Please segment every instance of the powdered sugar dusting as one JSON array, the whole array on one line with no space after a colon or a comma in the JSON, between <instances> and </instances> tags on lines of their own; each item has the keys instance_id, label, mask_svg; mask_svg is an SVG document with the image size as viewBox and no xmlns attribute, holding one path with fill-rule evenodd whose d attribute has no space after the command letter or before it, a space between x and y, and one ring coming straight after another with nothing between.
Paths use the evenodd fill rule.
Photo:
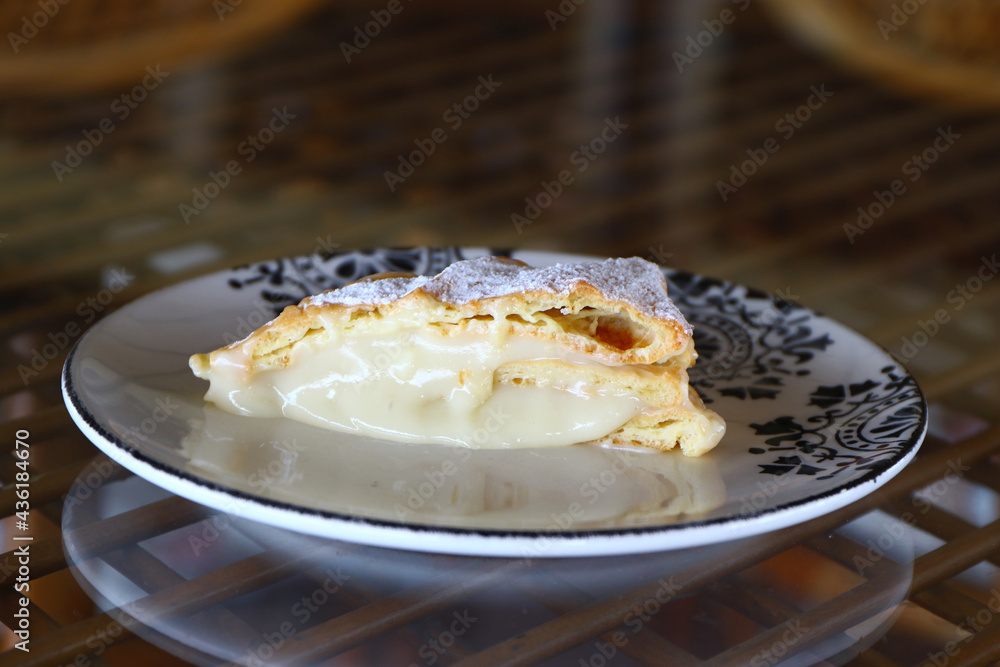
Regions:
<instances>
[{"instance_id":1,"label":"powdered sugar dusting","mask_svg":"<svg viewBox=\"0 0 1000 667\"><path fill-rule=\"evenodd\" d=\"M376 305L389 303L396 300L431 281L432 277L424 276L418 276L410 278L388 278L380 280L357 282L338 289L328 291L305 299L303 304L310 305L339 304L350 306L366 304Z\"/></svg>"},{"instance_id":2,"label":"powdered sugar dusting","mask_svg":"<svg viewBox=\"0 0 1000 667\"><path fill-rule=\"evenodd\" d=\"M352 305L389 303L421 287L440 301L455 304L527 291L539 290L567 296L574 286L582 281L591 284L610 299L625 301L651 317L680 321L690 334L690 326L667 295L661 272L655 264L637 257L533 268L491 257L456 262L434 277L395 278L357 283L307 298L304 303L313 305L332 304Z\"/></svg>"}]
</instances>

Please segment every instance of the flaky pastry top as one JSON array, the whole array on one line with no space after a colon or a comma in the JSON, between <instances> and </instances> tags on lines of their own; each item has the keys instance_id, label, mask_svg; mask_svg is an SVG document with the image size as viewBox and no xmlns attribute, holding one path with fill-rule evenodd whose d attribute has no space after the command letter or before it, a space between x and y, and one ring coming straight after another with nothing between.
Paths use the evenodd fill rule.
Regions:
<instances>
[{"instance_id":1,"label":"flaky pastry top","mask_svg":"<svg viewBox=\"0 0 1000 667\"><path fill-rule=\"evenodd\" d=\"M458 261L435 276L376 276L303 299L299 304L286 307L280 315L244 339L206 355L193 355L190 365L201 377L222 353L231 364L237 356L250 372L283 367L289 362L291 347L308 335L326 335L353 330L357 333L383 331L393 322L436 328L443 335L474 334L530 336L550 340L607 365L648 364L683 358L685 367L693 360L690 325L669 298L663 274L655 264L636 257L535 268L501 256Z\"/></svg>"}]
</instances>

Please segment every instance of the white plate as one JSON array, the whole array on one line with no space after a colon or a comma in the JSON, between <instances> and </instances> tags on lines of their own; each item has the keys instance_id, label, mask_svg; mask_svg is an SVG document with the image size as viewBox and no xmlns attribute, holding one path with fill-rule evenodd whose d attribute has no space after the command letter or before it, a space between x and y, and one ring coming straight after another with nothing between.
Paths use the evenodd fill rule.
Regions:
<instances>
[{"instance_id":1,"label":"white plate","mask_svg":"<svg viewBox=\"0 0 1000 667\"><path fill-rule=\"evenodd\" d=\"M300 298L384 269L434 274L455 260L489 254L488 249L420 248L353 252L277 260L208 275L153 293L121 308L94 326L72 351L63 372L63 396L76 425L108 456L147 480L191 500L247 518L303 532L367 544L431 552L493 556L589 556L660 551L720 542L767 532L815 518L860 499L892 478L914 455L926 431L926 403L912 378L881 348L834 321L752 289L665 268L672 298L694 325L699 358L691 382L728 423L728 434L716 449L702 457L623 451L591 445L535 450L477 450L439 445L419 446L386 442L319 429L289 420L238 417L203 404L206 385L188 370L187 358L242 337ZM516 250L505 253L535 266L580 260L580 256Z\"/></svg>"}]
</instances>

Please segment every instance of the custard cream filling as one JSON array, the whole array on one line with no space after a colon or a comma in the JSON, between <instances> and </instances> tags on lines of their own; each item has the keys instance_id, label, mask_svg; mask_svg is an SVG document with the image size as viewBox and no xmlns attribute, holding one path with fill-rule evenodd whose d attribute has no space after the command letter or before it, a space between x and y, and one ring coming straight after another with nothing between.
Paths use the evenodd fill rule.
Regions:
<instances>
[{"instance_id":1,"label":"custard cream filling","mask_svg":"<svg viewBox=\"0 0 1000 667\"><path fill-rule=\"evenodd\" d=\"M249 373L250 364L238 347L221 351L212 369L201 376L212 381L206 399L223 409L239 414L267 417L283 416L322 427L397 441L459 444L474 448L542 447L567 445L599 439L652 407L638 397L606 387L595 388L579 383L562 383L549 372L540 382L528 385L495 382L494 372L506 363L553 359L572 364L594 364L593 360L550 341L504 333L493 336L448 332L431 326L420 329L401 327L390 334L319 329L295 343L285 366ZM617 373L641 372L641 366L608 367ZM681 394L687 398L686 382Z\"/></svg>"}]
</instances>

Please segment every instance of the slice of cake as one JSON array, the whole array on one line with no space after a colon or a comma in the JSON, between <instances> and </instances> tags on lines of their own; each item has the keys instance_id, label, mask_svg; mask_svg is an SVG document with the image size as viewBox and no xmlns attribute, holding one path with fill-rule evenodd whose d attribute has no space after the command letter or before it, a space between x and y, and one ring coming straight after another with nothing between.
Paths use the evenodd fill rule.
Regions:
<instances>
[{"instance_id":1,"label":"slice of cake","mask_svg":"<svg viewBox=\"0 0 1000 667\"><path fill-rule=\"evenodd\" d=\"M687 370L696 358L690 326L667 296L665 280L656 265L638 258L534 268L507 258L488 257L457 262L434 277L382 274L302 300L241 341L189 360L195 375L211 382L205 399L226 411L253 416L283 416L318 426L398 441L455 444L478 448L540 447L568 445L596 440L667 450L678 446L685 454L697 456L715 447L725 431L724 421L705 407L688 384Z\"/></svg>"}]
</instances>

